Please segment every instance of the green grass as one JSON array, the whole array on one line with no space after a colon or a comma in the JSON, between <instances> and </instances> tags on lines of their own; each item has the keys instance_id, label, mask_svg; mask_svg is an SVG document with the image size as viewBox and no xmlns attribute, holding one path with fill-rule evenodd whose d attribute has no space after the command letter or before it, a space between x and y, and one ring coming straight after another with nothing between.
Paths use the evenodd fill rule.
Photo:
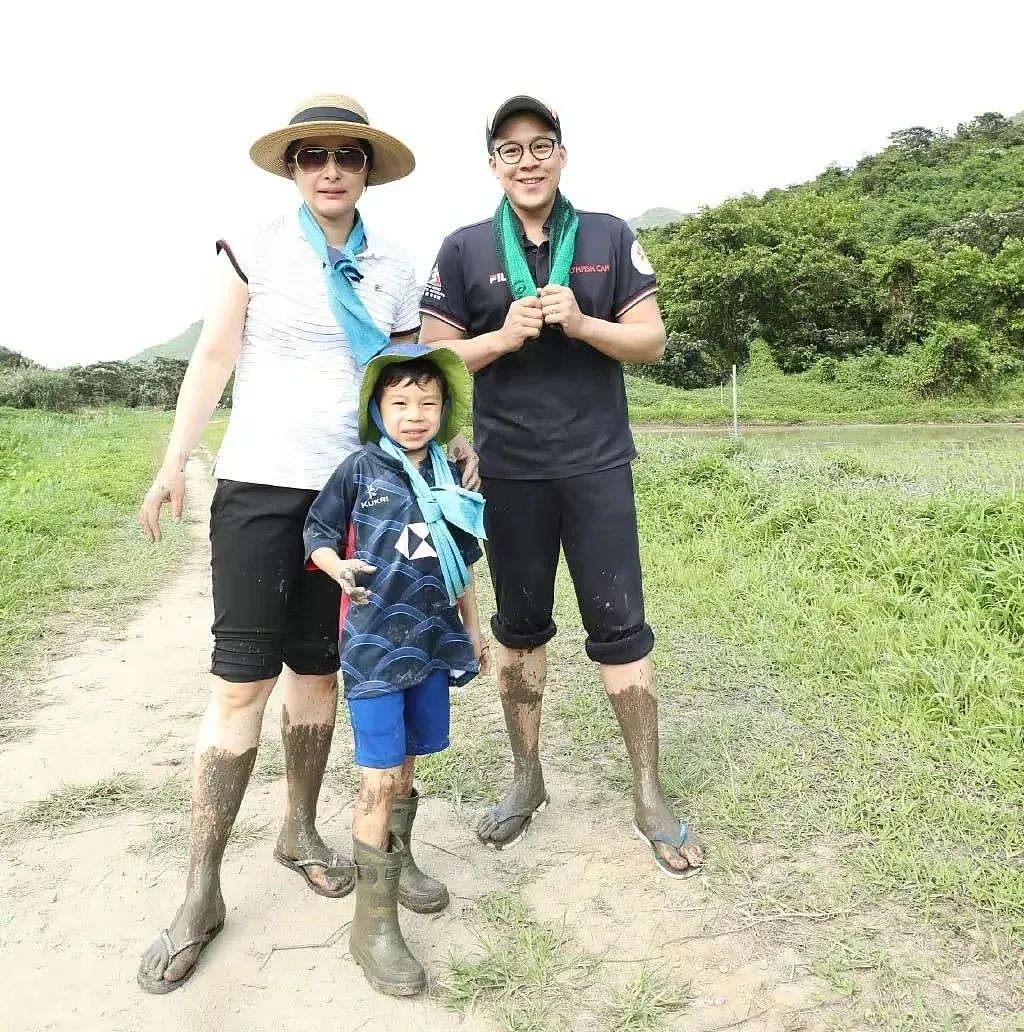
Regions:
<instances>
[{"instance_id":1,"label":"green grass","mask_svg":"<svg viewBox=\"0 0 1024 1032\"><path fill-rule=\"evenodd\" d=\"M83 625L83 615L111 617L146 595L169 569L175 567L187 544L183 527L171 527L161 548L148 546L137 527L136 512L155 468L170 422L170 413L109 409L66 415L0 408L0 671L0 741L21 729L18 719L28 699L14 684L22 664L55 648L51 631L57 618L73 613L77 627Z\"/></svg>"},{"instance_id":2,"label":"green grass","mask_svg":"<svg viewBox=\"0 0 1024 1032\"><path fill-rule=\"evenodd\" d=\"M661 634L656 659L662 682L663 770L667 789L698 817L711 841L726 853L756 840L797 858L817 840L835 845L836 864L854 879L840 891L836 879L795 887L823 910L841 910L860 893L895 897L922 915L932 915L985 936L994 952L1009 952L1024 933L1024 518L1019 444L1013 439L833 447L763 439L740 443L647 437L636 470L649 618ZM582 763L588 754L618 789L628 782L625 760L608 707L588 686L569 692L557 711L568 728L571 753Z\"/></svg>"},{"instance_id":3,"label":"green grass","mask_svg":"<svg viewBox=\"0 0 1024 1032\"><path fill-rule=\"evenodd\" d=\"M204 431L201 441L203 445L211 455L215 456L222 443L230 415L230 410L217 409Z\"/></svg>"},{"instance_id":4,"label":"green grass","mask_svg":"<svg viewBox=\"0 0 1024 1032\"><path fill-rule=\"evenodd\" d=\"M636 477L648 616L659 636L654 660L659 680L663 783L678 812L691 820L710 851L709 890L727 899L737 925L763 930L771 943L796 946L840 995L828 1005L841 1028L994 1029L1024 1001L1020 962L1024 933L1024 500L1020 436L1008 430L937 438L914 430L841 445L789 435L731 440L657 436L641 437ZM595 675L579 670L581 636L572 588L562 569L551 659L553 727L571 771L628 797L630 770L615 721ZM986 986L976 999L961 999L947 988L962 979L965 961Z\"/></svg>"},{"instance_id":5,"label":"green grass","mask_svg":"<svg viewBox=\"0 0 1024 1032\"><path fill-rule=\"evenodd\" d=\"M692 995L689 985L645 966L630 983L616 991L605 1007L599 1027L604 1032L657 1032L665 1027L664 1018L685 1008Z\"/></svg>"},{"instance_id":6,"label":"green grass","mask_svg":"<svg viewBox=\"0 0 1024 1032\"><path fill-rule=\"evenodd\" d=\"M1024 378L1004 380L987 394L972 392L925 400L901 387L878 384L847 385L839 383L822 383L803 375L753 376L743 375L739 387L739 418L741 424L960 422L999 422L1024 420ZM732 420L731 385L694 390L682 390L634 376L626 376L631 419L635 424L654 423L729 425Z\"/></svg>"},{"instance_id":7,"label":"green grass","mask_svg":"<svg viewBox=\"0 0 1024 1032\"><path fill-rule=\"evenodd\" d=\"M487 700L475 682L465 695L452 694L451 745L444 751L418 758L416 766L416 776L422 795L446 798L458 809L464 803L494 802L508 752L507 737L501 724L486 716ZM490 719L492 726L486 727L483 722Z\"/></svg>"},{"instance_id":8,"label":"green grass","mask_svg":"<svg viewBox=\"0 0 1024 1032\"><path fill-rule=\"evenodd\" d=\"M282 743L275 737L264 736L260 743L252 776L255 781L264 783L276 781L285 776L286 770L284 751Z\"/></svg>"},{"instance_id":9,"label":"green grass","mask_svg":"<svg viewBox=\"0 0 1024 1032\"><path fill-rule=\"evenodd\" d=\"M568 1027L568 1020L583 999L600 962L577 945L564 925L539 921L515 890L484 896L471 920L477 947L471 952L452 952L437 982L437 993L444 1002L460 1011L478 1005L491 1012L501 1027L511 1032L552 1032Z\"/></svg>"},{"instance_id":10,"label":"green grass","mask_svg":"<svg viewBox=\"0 0 1024 1032\"><path fill-rule=\"evenodd\" d=\"M189 788L183 778L170 778L159 784L145 784L137 775L118 773L92 783L64 784L41 799L27 805L10 819L10 826L28 832L67 830L83 821L92 820L133 810L162 812L180 809L188 804Z\"/></svg>"}]
</instances>

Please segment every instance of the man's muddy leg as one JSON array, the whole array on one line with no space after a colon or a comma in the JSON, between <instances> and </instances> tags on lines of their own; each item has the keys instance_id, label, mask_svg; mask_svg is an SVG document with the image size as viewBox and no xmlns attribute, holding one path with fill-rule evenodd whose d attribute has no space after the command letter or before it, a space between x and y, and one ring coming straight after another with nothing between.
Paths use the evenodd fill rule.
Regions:
<instances>
[{"instance_id":1,"label":"man's muddy leg","mask_svg":"<svg viewBox=\"0 0 1024 1032\"><path fill-rule=\"evenodd\" d=\"M292 861L323 857L324 866L312 865L305 869L311 881L328 892L336 892L347 878L329 877L326 871L333 852L322 840L315 826L318 799L331 746L337 709L338 687L336 675L299 675L286 668L279 679L283 697L281 725L287 778L287 809L276 849Z\"/></svg>"},{"instance_id":2,"label":"man's muddy leg","mask_svg":"<svg viewBox=\"0 0 1024 1032\"><path fill-rule=\"evenodd\" d=\"M637 826L650 838L657 833L673 838L678 834L679 823L664 797L658 773L659 749L657 697L651 664L648 657L632 663L600 666L603 681L621 730L634 774L634 801ZM671 866L680 870L700 866L703 862L703 855L699 845L692 841L679 852L659 844L658 851Z\"/></svg>"},{"instance_id":3,"label":"man's muddy leg","mask_svg":"<svg viewBox=\"0 0 1024 1032\"><path fill-rule=\"evenodd\" d=\"M539 754L539 738L543 695L547 673L546 646L540 646L531 650L517 650L498 645L497 653L499 690L514 763L513 780L498 804L485 814L478 826L477 833L481 840L497 846L502 846L517 838L530 817L545 801L547 797Z\"/></svg>"},{"instance_id":4,"label":"man's muddy leg","mask_svg":"<svg viewBox=\"0 0 1024 1032\"><path fill-rule=\"evenodd\" d=\"M174 945L203 937L224 920L225 908L221 890L220 871L224 850L254 765L265 706L276 679L238 684L214 677L212 693L202 722L196 745L189 847L189 860L185 899L167 932ZM159 938L144 955L139 971L151 979L179 980L192 968L202 947L197 945L185 950L164 967L165 950Z\"/></svg>"}]
</instances>

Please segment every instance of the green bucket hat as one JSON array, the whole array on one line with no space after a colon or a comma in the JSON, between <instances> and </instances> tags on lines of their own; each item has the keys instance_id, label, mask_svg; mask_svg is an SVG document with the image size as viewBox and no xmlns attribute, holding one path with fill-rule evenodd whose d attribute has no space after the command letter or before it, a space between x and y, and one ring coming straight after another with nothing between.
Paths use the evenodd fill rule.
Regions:
<instances>
[{"instance_id":1,"label":"green bucket hat","mask_svg":"<svg viewBox=\"0 0 1024 1032\"><path fill-rule=\"evenodd\" d=\"M435 439L441 444L446 444L458 434L469 418L472 394L472 380L464 361L450 348L432 348L416 343L392 345L373 358L366 366L360 391L359 408L359 436L362 443L379 443L381 434L369 411L369 405L382 372L386 366L416 359L425 359L437 368L446 385L446 403L439 431Z\"/></svg>"}]
</instances>

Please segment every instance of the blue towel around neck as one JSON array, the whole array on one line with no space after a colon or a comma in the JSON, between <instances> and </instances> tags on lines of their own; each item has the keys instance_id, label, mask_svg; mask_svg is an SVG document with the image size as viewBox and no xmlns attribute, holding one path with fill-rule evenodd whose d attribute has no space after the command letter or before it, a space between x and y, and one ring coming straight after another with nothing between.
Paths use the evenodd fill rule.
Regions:
<instances>
[{"instance_id":1,"label":"blue towel around neck","mask_svg":"<svg viewBox=\"0 0 1024 1032\"><path fill-rule=\"evenodd\" d=\"M372 319L356 292L354 284L362 279L357 256L366 248L366 234L360 215L356 211L354 225L343 248L333 248L340 255L332 260L324 231L316 221L307 205L303 204L298 211L299 224L306 239L322 263L327 286L327 294L332 311L347 340L358 365L362 367L389 345L390 338Z\"/></svg>"}]
</instances>

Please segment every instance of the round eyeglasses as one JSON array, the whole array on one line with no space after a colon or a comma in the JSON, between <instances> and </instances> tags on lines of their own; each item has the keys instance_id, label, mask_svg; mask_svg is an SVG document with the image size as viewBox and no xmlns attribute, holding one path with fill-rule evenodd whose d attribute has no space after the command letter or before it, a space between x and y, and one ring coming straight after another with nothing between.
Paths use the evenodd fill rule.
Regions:
<instances>
[{"instance_id":1,"label":"round eyeglasses","mask_svg":"<svg viewBox=\"0 0 1024 1032\"><path fill-rule=\"evenodd\" d=\"M534 159L541 161L550 158L558 145L556 140L548 137L540 137L530 142L529 150ZM524 153L524 148L522 144L509 141L498 147L494 151L503 162L510 165L517 164L521 161Z\"/></svg>"},{"instance_id":2,"label":"round eyeglasses","mask_svg":"<svg viewBox=\"0 0 1024 1032\"><path fill-rule=\"evenodd\" d=\"M293 156L292 160L298 170L304 173L312 173L320 171L327 166L329 157L333 157L335 164L343 171L350 173L359 173L366 167L368 158L363 150L351 147L329 148L309 146L298 149Z\"/></svg>"}]
</instances>

